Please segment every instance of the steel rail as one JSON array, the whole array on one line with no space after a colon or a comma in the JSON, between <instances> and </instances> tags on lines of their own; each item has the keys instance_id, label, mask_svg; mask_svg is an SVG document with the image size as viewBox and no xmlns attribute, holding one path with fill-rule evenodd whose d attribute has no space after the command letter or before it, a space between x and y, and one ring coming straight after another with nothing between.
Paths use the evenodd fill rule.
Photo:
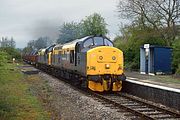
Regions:
<instances>
[{"instance_id":1,"label":"steel rail","mask_svg":"<svg viewBox=\"0 0 180 120\"><path fill-rule=\"evenodd\" d=\"M141 104L144 104L145 105L153 108L164 113L174 116L176 118L180 118L180 113L173 111L160 107L156 105L154 105L148 102L146 102L142 100L135 98L127 94L121 93L117 93L118 95L124 97L128 99L132 99L130 100L135 101Z\"/></svg>"},{"instance_id":2,"label":"steel rail","mask_svg":"<svg viewBox=\"0 0 180 120\"><path fill-rule=\"evenodd\" d=\"M148 120L157 120L155 119L154 118L142 113L143 112L136 111L138 110L130 109L132 108L125 106L127 105L123 105L112 100L111 100L100 94L91 92L91 93L94 97L98 97L98 98L103 100L109 103L114 105L117 109L118 106L120 109L124 109L129 112L134 113L134 114L139 116L140 117L144 118Z\"/></svg>"},{"instance_id":3,"label":"steel rail","mask_svg":"<svg viewBox=\"0 0 180 120\"><path fill-rule=\"evenodd\" d=\"M125 109L128 112L134 113L136 116L141 117L148 120L155 120L159 118L157 117L151 117L150 115L157 114L158 115L163 113L157 113L149 114L149 115L144 113L143 112L145 111L141 110L143 111L141 112L137 110L133 109L129 107L127 106L129 105L124 105L120 103L117 103L117 102L107 98L103 95L89 90L78 87L75 85L74 85L68 80L64 78L60 77L62 81L63 80L66 83L70 84L73 88L74 89L79 91L85 94L87 94L104 101L110 104L114 105L114 108L118 108L117 107L121 109ZM130 101L136 102L140 104L145 104L143 105L142 106L146 105L144 106L150 106L148 107L154 108L160 112L161 112L171 115L175 118L180 118L180 114L166 109L162 108L146 102L144 101L142 101L133 97L131 97L128 95L127 95L120 93L116 93L118 98L118 95L120 98L120 96L125 98L129 100ZM161 117L164 118L172 118L171 116L169 117ZM52 75L46 71L43 72L47 72L45 73ZM55 76L53 77L60 78L56 76Z\"/></svg>"}]
</instances>

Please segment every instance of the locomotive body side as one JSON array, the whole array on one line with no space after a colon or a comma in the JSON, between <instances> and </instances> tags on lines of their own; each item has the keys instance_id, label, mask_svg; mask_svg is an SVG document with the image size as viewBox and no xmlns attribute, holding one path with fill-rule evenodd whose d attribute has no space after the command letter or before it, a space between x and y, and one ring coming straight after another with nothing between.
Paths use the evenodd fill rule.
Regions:
<instances>
[{"instance_id":1,"label":"locomotive body side","mask_svg":"<svg viewBox=\"0 0 180 120\"><path fill-rule=\"evenodd\" d=\"M58 45L53 48L52 57L52 66L57 67L61 67L62 61L61 63L62 55L62 45Z\"/></svg>"},{"instance_id":2,"label":"locomotive body side","mask_svg":"<svg viewBox=\"0 0 180 120\"><path fill-rule=\"evenodd\" d=\"M41 64L45 64L46 62L45 63L46 59L45 52L46 49L40 49L38 52L38 63Z\"/></svg>"}]
</instances>

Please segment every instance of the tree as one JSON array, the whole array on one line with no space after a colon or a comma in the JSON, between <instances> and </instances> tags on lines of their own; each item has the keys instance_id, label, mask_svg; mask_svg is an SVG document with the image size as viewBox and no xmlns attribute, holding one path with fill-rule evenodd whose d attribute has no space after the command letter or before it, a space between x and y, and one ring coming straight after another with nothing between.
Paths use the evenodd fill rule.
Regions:
<instances>
[{"instance_id":1,"label":"tree","mask_svg":"<svg viewBox=\"0 0 180 120\"><path fill-rule=\"evenodd\" d=\"M7 47L8 45L8 41L6 36L6 38L2 37L1 46L2 47Z\"/></svg>"},{"instance_id":2,"label":"tree","mask_svg":"<svg viewBox=\"0 0 180 120\"><path fill-rule=\"evenodd\" d=\"M9 47L15 48L16 43L13 38L12 36L11 39L9 42Z\"/></svg>"},{"instance_id":3,"label":"tree","mask_svg":"<svg viewBox=\"0 0 180 120\"><path fill-rule=\"evenodd\" d=\"M45 47L49 46L53 44L53 41L48 38L50 37L40 37L36 40L33 40L29 41L26 48L25 47L25 51L27 51L38 50L42 48L47 48Z\"/></svg>"},{"instance_id":4,"label":"tree","mask_svg":"<svg viewBox=\"0 0 180 120\"><path fill-rule=\"evenodd\" d=\"M23 56L24 55L28 54L32 51L34 50L32 48L27 46L28 47L25 47L22 51Z\"/></svg>"},{"instance_id":5,"label":"tree","mask_svg":"<svg viewBox=\"0 0 180 120\"><path fill-rule=\"evenodd\" d=\"M121 30L122 36L116 38L114 42L116 47L117 47L123 51L124 52L125 60L125 66L126 68L131 70L131 69L135 70L139 69L140 52L139 51L141 45L148 43L148 44L159 45L165 45L165 42L164 42L159 34L156 33L159 33L152 28L150 28L142 29L141 26L135 25L128 25L130 26L126 26Z\"/></svg>"},{"instance_id":6,"label":"tree","mask_svg":"<svg viewBox=\"0 0 180 120\"><path fill-rule=\"evenodd\" d=\"M91 15L86 17L86 19L82 20L82 28L83 32L82 30L84 36L102 34L100 35L105 35L109 32L108 31L106 27L107 24L106 23L104 19L100 14L95 13Z\"/></svg>"},{"instance_id":7,"label":"tree","mask_svg":"<svg viewBox=\"0 0 180 120\"><path fill-rule=\"evenodd\" d=\"M174 40L176 41L174 42L172 48L173 46L173 72L177 72L175 73L180 74L180 56L179 58L180 54L180 39L176 39L178 40Z\"/></svg>"},{"instance_id":8,"label":"tree","mask_svg":"<svg viewBox=\"0 0 180 120\"><path fill-rule=\"evenodd\" d=\"M59 31L60 31L59 37L57 41L57 43L61 43L62 44L76 39L79 38L86 36L93 35L106 35L108 31L106 28L107 23L106 25L104 18L99 14L95 13L87 17L79 23L73 22L69 23L65 23L61 26Z\"/></svg>"},{"instance_id":9,"label":"tree","mask_svg":"<svg viewBox=\"0 0 180 120\"><path fill-rule=\"evenodd\" d=\"M10 47L15 48L16 43L13 38L12 36L10 40L6 37L4 37L6 38L2 37L2 41L0 43L1 43L1 47Z\"/></svg>"},{"instance_id":10,"label":"tree","mask_svg":"<svg viewBox=\"0 0 180 120\"><path fill-rule=\"evenodd\" d=\"M3 52L5 51L0 51L0 67L6 65L7 61L7 55L8 57L7 53Z\"/></svg>"},{"instance_id":11,"label":"tree","mask_svg":"<svg viewBox=\"0 0 180 120\"><path fill-rule=\"evenodd\" d=\"M32 49L36 48L35 47L35 40L30 40L27 44L27 48Z\"/></svg>"},{"instance_id":12,"label":"tree","mask_svg":"<svg viewBox=\"0 0 180 120\"><path fill-rule=\"evenodd\" d=\"M11 58L15 58L20 60L21 59L21 55L20 51L17 51L19 50L11 47L1 47L0 50L1 51L5 53L6 53L6 59L11 60L13 59Z\"/></svg>"},{"instance_id":13,"label":"tree","mask_svg":"<svg viewBox=\"0 0 180 120\"><path fill-rule=\"evenodd\" d=\"M120 0L120 2L118 6L119 11L121 16L127 19L129 19L134 23L135 23L140 26L141 26L141 29L146 29L144 28L150 27L159 32L160 34L161 32L161 38L165 41L167 46L171 46L173 41L174 41L177 34L176 24L179 22L180 18L180 1L178 0L131 0L123 1L125 0Z\"/></svg>"},{"instance_id":14,"label":"tree","mask_svg":"<svg viewBox=\"0 0 180 120\"><path fill-rule=\"evenodd\" d=\"M59 31L60 31L59 37L57 41L57 43L61 43L62 44L73 40L78 38L82 37L82 32L80 31L81 29L81 23L78 23L73 22L69 23L64 23L61 27Z\"/></svg>"},{"instance_id":15,"label":"tree","mask_svg":"<svg viewBox=\"0 0 180 120\"><path fill-rule=\"evenodd\" d=\"M47 47L48 45L49 38L47 37L42 37L38 38L38 39L34 41L34 49L38 49L36 50Z\"/></svg>"}]
</instances>

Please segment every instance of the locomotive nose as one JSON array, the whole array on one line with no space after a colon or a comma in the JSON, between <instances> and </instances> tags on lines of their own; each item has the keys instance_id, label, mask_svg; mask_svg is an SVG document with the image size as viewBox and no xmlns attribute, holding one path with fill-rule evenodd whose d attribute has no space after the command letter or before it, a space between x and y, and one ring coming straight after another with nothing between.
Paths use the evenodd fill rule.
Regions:
<instances>
[{"instance_id":1,"label":"locomotive nose","mask_svg":"<svg viewBox=\"0 0 180 120\"><path fill-rule=\"evenodd\" d=\"M99 75L106 74L122 74L123 70L123 69L124 68L119 65L123 65L123 53L117 49L112 47L107 47L108 46L104 47L100 47L96 48L95 49L88 52L88 56L89 55L87 59L88 60L87 69L88 70L87 74L96 75L101 74ZM93 68L95 69L92 69Z\"/></svg>"},{"instance_id":2,"label":"locomotive nose","mask_svg":"<svg viewBox=\"0 0 180 120\"><path fill-rule=\"evenodd\" d=\"M121 81L116 77L123 73L123 54L120 50L113 47L105 46L101 47L98 47L90 50L87 54L87 75L89 76L88 81L89 79L88 86L89 88L94 91L101 91L99 92L111 90L114 91L120 91L122 87L122 81Z\"/></svg>"},{"instance_id":3,"label":"locomotive nose","mask_svg":"<svg viewBox=\"0 0 180 120\"><path fill-rule=\"evenodd\" d=\"M104 51L98 51L97 56L98 56L97 59L98 64L99 63L116 63L118 59L118 57L116 56L118 56L116 51L114 50L108 51L104 50L106 51L102 50ZM110 65L106 64L106 66L108 69L107 65L108 66Z\"/></svg>"}]
</instances>

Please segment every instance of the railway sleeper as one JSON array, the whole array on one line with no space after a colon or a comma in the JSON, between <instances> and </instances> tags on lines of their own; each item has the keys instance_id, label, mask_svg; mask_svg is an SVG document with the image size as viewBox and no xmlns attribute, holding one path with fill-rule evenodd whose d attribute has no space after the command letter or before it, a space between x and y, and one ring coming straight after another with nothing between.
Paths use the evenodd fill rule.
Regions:
<instances>
[{"instance_id":1,"label":"railway sleeper","mask_svg":"<svg viewBox=\"0 0 180 120\"><path fill-rule=\"evenodd\" d=\"M148 107L144 106L127 106L133 109L146 109Z\"/></svg>"},{"instance_id":2,"label":"railway sleeper","mask_svg":"<svg viewBox=\"0 0 180 120\"><path fill-rule=\"evenodd\" d=\"M139 108L134 110L137 110L135 111L144 112L152 112L156 110L147 108L143 109Z\"/></svg>"},{"instance_id":3,"label":"railway sleeper","mask_svg":"<svg viewBox=\"0 0 180 120\"><path fill-rule=\"evenodd\" d=\"M132 107L139 107L137 106L141 107L145 107L147 106L143 106L139 104L128 104L125 106Z\"/></svg>"},{"instance_id":4,"label":"railway sleeper","mask_svg":"<svg viewBox=\"0 0 180 120\"><path fill-rule=\"evenodd\" d=\"M165 114L162 112L143 112L144 114L151 115L156 115Z\"/></svg>"},{"instance_id":5,"label":"railway sleeper","mask_svg":"<svg viewBox=\"0 0 180 120\"><path fill-rule=\"evenodd\" d=\"M165 114L167 115L162 115L150 116L156 119L160 119L165 120L163 119L175 118L173 116L169 115Z\"/></svg>"},{"instance_id":6,"label":"railway sleeper","mask_svg":"<svg viewBox=\"0 0 180 120\"><path fill-rule=\"evenodd\" d=\"M129 112L123 109L121 109L120 110L119 106L117 112L123 113L121 112L126 113L128 112L129 114ZM131 114L132 114L132 113L131 112Z\"/></svg>"},{"instance_id":7,"label":"railway sleeper","mask_svg":"<svg viewBox=\"0 0 180 120\"><path fill-rule=\"evenodd\" d=\"M124 102L124 100L122 104L120 101L120 104L126 106L131 105L129 106L134 105L135 105L134 102L128 102L130 101Z\"/></svg>"}]
</instances>

